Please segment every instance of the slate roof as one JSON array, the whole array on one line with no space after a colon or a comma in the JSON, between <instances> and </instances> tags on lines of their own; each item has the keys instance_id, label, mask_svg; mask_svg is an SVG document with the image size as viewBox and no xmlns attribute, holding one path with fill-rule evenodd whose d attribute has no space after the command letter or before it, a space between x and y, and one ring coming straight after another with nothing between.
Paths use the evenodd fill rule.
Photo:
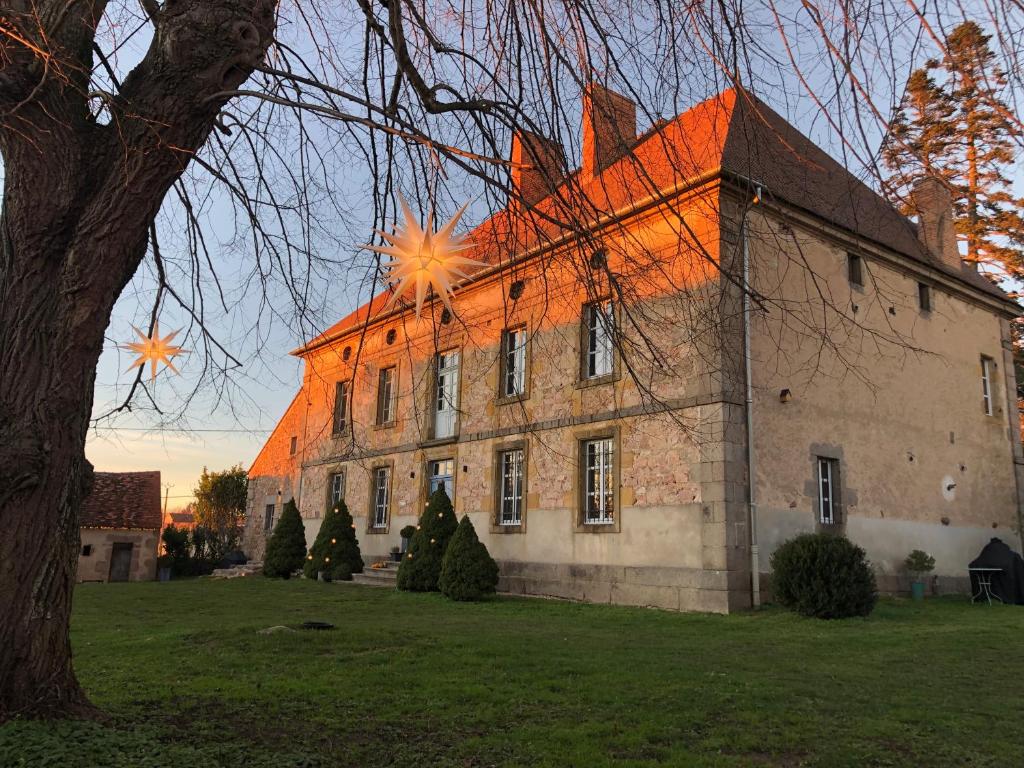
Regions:
<instances>
[{"instance_id":1,"label":"slate roof","mask_svg":"<svg viewBox=\"0 0 1024 768\"><path fill-rule=\"evenodd\" d=\"M614 211L650 196L654 188L662 192L692 180L726 176L740 176L763 183L766 199L779 200L806 211L831 224L878 243L910 259L947 274L981 292L1010 302L1006 294L973 268L956 269L933 256L918 241L915 224L755 96L741 89L728 89L640 136L630 152L590 180L580 180L579 171L572 174L597 211ZM468 255L489 264L498 264L546 240L552 242L562 233L555 224L534 218L530 221L506 208L487 219L468 235L475 247ZM300 355L361 325L381 311L389 296L383 292L291 354ZM555 203L549 198L537 204L536 209L552 211Z\"/></svg>"},{"instance_id":2,"label":"slate roof","mask_svg":"<svg viewBox=\"0 0 1024 768\"><path fill-rule=\"evenodd\" d=\"M160 479L162 474L158 471L115 473L95 472L92 492L86 499L81 513L80 526L86 528L136 529L160 529L162 524Z\"/></svg>"}]
</instances>

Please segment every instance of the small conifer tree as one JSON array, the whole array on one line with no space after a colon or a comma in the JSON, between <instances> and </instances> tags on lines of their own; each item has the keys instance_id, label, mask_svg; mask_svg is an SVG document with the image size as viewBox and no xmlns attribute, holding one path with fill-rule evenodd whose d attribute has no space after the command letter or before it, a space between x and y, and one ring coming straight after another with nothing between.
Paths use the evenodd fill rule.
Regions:
<instances>
[{"instance_id":1,"label":"small conifer tree","mask_svg":"<svg viewBox=\"0 0 1024 768\"><path fill-rule=\"evenodd\" d=\"M439 582L439 590L451 599L459 601L469 601L478 600L487 595L495 593L498 582L499 569L486 547L479 539L468 515L464 515L445 552Z\"/></svg>"},{"instance_id":2,"label":"small conifer tree","mask_svg":"<svg viewBox=\"0 0 1024 768\"><path fill-rule=\"evenodd\" d=\"M344 501L342 500L329 506L316 538L303 567L305 578L316 579L318 572L324 572L329 580L350 580L353 573L361 573L363 569L363 562L352 518Z\"/></svg>"},{"instance_id":3,"label":"small conifer tree","mask_svg":"<svg viewBox=\"0 0 1024 768\"><path fill-rule=\"evenodd\" d=\"M306 546L304 525L294 500L290 500L284 505L281 517L275 526L272 534L267 543L264 559L263 574L268 577L289 579L293 572L302 568L306 555Z\"/></svg>"},{"instance_id":4,"label":"small conifer tree","mask_svg":"<svg viewBox=\"0 0 1024 768\"><path fill-rule=\"evenodd\" d=\"M397 579L398 589L410 591L437 591L444 553L453 534L458 526L450 500L443 488L439 488L431 496L420 518L419 524L406 553L401 562Z\"/></svg>"}]
</instances>

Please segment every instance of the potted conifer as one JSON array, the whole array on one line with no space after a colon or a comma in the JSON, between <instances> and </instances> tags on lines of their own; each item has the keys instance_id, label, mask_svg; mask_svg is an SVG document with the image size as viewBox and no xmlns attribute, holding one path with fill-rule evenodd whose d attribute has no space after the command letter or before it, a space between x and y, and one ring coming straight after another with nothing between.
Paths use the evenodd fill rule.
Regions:
<instances>
[{"instance_id":1,"label":"potted conifer","mask_svg":"<svg viewBox=\"0 0 1024 768\"><path fill-rule=\"evenodd\" d=\"M935 559L927 553L921 550L913 550L906 559L904 564L907 570L911 575L911 588L912 598L916 601L923 600L925 596L927 575L935 568Z\"/></svg>"},{"instance_id":2,"label":"potted conifer","mask_svg":"<svg viewBox=\"0 0 1024 768\"><path fill-rule=\"evenodd\" d=\"M410 543L417 530L415 525L407 525L401 529L400 534L402 543L400 552L404 553L408 551Z\"/></svg>"}]
</instances>

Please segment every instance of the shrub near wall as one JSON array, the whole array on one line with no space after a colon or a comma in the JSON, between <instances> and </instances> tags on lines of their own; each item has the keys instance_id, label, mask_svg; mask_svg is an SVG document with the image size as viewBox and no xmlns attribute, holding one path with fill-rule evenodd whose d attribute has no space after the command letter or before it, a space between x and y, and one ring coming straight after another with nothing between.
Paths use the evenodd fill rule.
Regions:
<instances>
[{"instance_id":1,"label":"shrub near wall","mask_svg":"<svg viewBox=\"0 0 1024 768\"><path fill-rule=\"evenodd\" d=\"M351 580L353 573L361 573L363 569L363 562L352 518L343 500L329 507L317 536L303 567L305 578L315 579L321 571L329 581Z\"/></svg>"},{"instance_id":2,"label":"shrub near wall","mask_svg":"<svg viewBox=\"0 0 1024 768\"><path fill-rule=\"evenodd\" d=\"M457 527L457 523L449 497L443 489L438 489L431 496L421 516L418 528L400 565L396 584L400 590L415 591L437 591L443 558L449 542Z\"/></svg>"},{"instance_id":3,"label":"shrub near wall","mask_svg":"<svg viewBox=\"0 0 1024 768\"><path fill-rule=\"evenodd\" d=\"M874 575L863 550L844 537L828 534L803 534L782 544L771 557L772 587L775 598L782 605L805 616L827 619L868 616L877 602L877 588Z\"/></svg>"},{"instance_id":4,"label":"shrub near wall","mask_svg":"<svg viewBox=\"0 0 1024 768\"><path fill-rule=\"evenodd\" d=\"M460 601L469 601L478 600L487 595L495 593L499 576L498 566L489 553L485 545L480 541L468 516L464 515L445 552L439 582L439 590L449 598Z\"/></svg>"},{"instance_id":5,"label":"shrub near wall","mask_svg":"<svg viewBox=\"0 0 1024 768\"><path fill-rule=\"evenodd\" d=\"M294 500L290 500L284 506L280 520L276 524L266 547L263 570L264 576L287 579L296 571L302 568L306 558L306 549L304 525Z\"/></svg>"}]
</instances>

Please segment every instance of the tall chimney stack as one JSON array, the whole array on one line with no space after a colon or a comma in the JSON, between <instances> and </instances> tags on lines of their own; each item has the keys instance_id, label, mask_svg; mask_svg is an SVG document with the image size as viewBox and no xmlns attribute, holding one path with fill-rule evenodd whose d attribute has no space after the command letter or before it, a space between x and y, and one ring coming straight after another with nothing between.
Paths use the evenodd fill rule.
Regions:
<instances>
[{"instance_id":1,"label":"tall chimney stack","mask_svg":"<svg viewBox=\"0 0 1024 768\"><path fill-rule=\"evenodd\" d=\"M920 241L931 254L941 261L959 270L963 266L956 238L952 197L948 188L941 180L933 176L927 176L920 179L914 184L911 194L911 204L918 216L917 234Z\"/></svg>"},{"instance_id":2,"label":"tall chimney stack","mask_svg":"<svg viewBox=\"0 0 1024 768\"><path fill-rule=\"evenodd\" d=\"M509 202L520 202L527 207L531 207L548 196L553 194L563 179L563 152L560 144L530 132L518 131L513 135L511 181L514 195L519 197Z\"/></svg>"},{"instance_id":3,"label":"tall chimney stack","mask_svg":"<svg viewBox=\"0 0 1024 768\"><path fill-rule=\"evenodd\" d=\"M585 90L583 96L583 151L581 180L586 182L598 175L611 164L626 154L636 141L636 105L631 100L596 83L591 83Z\"/></svg>"}]
</instances>

